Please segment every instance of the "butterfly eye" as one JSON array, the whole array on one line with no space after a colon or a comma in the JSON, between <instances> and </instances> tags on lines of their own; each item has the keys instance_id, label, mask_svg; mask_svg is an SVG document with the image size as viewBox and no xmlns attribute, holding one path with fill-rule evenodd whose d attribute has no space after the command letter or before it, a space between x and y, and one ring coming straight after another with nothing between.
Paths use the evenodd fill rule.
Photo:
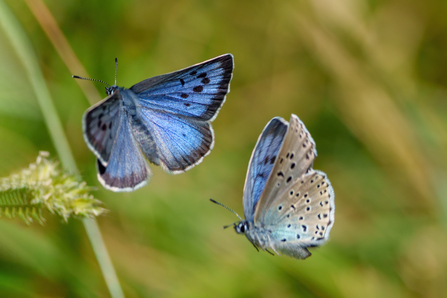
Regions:
<instances>
[{"instance_id":1,"label":"butterfly eye","mask_svg":"<svg viewBox=\"0 0 447 298\"><path fill-rule=\"evenodd\" d=\"M235 225L235 230L238 234L243 233L245 233L246 230L248 230L247 225L241 222L236 226Z\"/></svg>"}]
</instances>

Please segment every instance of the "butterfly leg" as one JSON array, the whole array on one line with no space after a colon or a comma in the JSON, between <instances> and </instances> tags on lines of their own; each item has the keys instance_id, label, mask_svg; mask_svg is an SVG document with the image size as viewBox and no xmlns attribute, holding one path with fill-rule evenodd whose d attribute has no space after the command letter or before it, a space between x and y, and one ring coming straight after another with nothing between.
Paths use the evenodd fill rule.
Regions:
<instances>
[{"instance_id":1,"label":"butterfly leg","mask_svg":"<svg viewBox=\"0 0 447 298\"><path fill-rule=\"evenodd\" d=\"M266 251L273 256L275 256L275 254L271 252L267 249L264 251Z\"/></svg>"},{"instance_id":2,"label":"butterfly leg","mask_svg":"<svg viewBox=\"0 0 447 298\"><path fill-rule=\"evenodd\" d=\"M281 256L281 254L277 251L273 245L271 245L270 248L279 256Z\"/></svg>"},{"instance_id":3,"label":"butterfly leg","mask_svg":"<svg viewBox=\"0 0 447 298\"><path fill-rule=\"evenodd\" d=\"M258 247L254 244L252 242L252 244L258 252L259 252L259 251Z\"/></svg>"}]
</instances>

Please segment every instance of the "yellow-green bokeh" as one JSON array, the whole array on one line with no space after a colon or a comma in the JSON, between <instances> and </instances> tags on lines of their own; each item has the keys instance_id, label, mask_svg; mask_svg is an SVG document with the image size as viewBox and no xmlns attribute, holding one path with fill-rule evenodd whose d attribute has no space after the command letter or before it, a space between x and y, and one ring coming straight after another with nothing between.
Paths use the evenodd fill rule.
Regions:
<instances>
[{"instance_id":1,"label":"yellow-green bokeh","mask_svg":"<svg viewBox=\"0 0 447 298\"><path fill-rule=\"evenodd\" d=\"M214 150L200 165L182 175L168 175L156 166L150 166L154 174L148 185L133 193L117 194L104 190L96 179L95 159L82 139L81 116L90 104L27 5L22 1L8 0L7 4L26 31L32 43L83 178L98 189L94 194L111 211L98 221L126 297L442 297L447 291L447 116L447 4L442 2L324 0L292 1L142 1L44 1L65 36L91 77L114 83L114 57L119 58L117 85L128 87L146 78L179 69L225 53L234 54L235 68L230 93L213 126L216 138ZM221 227L237 220L233 214L209 202L212 197L242 214L242 193L249 156L263 127L274 115L289 119L292 112L301 118L315 139L319 155L314 167L327 173L335 190L335 222L330 241L322 247L312 250L313 256L304 261L258 253L246 239ZM27 226L19 220L0 219L0 297L110 297L81 223L72 219L66 224L48 214L46 226ZM4 33L0 32L0 177L7 176L33 163L40 149L56 153L23 66ZM96 85L105 97L101 83Z\"/></svg>"}]
</instances>

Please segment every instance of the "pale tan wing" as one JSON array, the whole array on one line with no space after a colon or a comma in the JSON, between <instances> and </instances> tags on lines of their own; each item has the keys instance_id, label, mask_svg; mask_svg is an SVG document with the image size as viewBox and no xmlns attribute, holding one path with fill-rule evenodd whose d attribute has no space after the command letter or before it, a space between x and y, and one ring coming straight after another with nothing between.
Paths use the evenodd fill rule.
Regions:
<instances>
[{"instance_id":1,"label":"pale tan wing","mask_svg":"<svg viewBox=\"0 0 447 298\"><path fill-rule=\"evenodd\" d=\"M279 192L278 197L265 214L263 219L265 223L264 228L272 231L271 236L272 244L277 252L297 257L295 255L301 256L303 248L318 246L322 244L328 240L330 231L334 222L335 203L334 202L334 191L326 174L313 169L304 175Z\"/></svg>"},{"instance_id":2,"label":"pale tan wing","mask_svg":"<svg viewBox=\"0 0 447 298\"><path fill-rule=\"evenodd\" d=\"M311 169L314 160L317 154L314 141L305 126L297 116L292 113L289 126L272 170L267 181L263 192L256 207L254 222L264 222L263 218L272 204L277 198L278 191L287 188L295 181Z\"/></svg>"}]
</instances>

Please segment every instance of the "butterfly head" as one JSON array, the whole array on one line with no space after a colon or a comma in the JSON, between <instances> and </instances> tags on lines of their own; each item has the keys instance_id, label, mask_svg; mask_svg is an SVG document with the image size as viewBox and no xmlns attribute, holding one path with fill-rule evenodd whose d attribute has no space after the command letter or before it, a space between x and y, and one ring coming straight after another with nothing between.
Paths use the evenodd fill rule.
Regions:
<instances>
[{"instance_id":1,"label":"butterfly head","mask_svg":"<svg viewBox=\"0 0 447 298\"><path fill-rule=\"evenodd\" d=\"M115 84L112 86L111 86L104 81L103 80L87 78L74 75L71 76L76 79L77 79L93 81L100 82L106 85L105 90L106 90L106 94L109 96L114 93L116 89L118 89L117 85L116 87L117 70L118 62L116 57L115 59L116 68L115 71Z\"/></svg>"},{"instance_id":2,"label":"butterfly head","mask_svg":"<svg viewBox=\"0 0 447 298\"><path fill-rule=\"evenodd\" d=\"M224 205L212 199L210 199L210 201L223 207L235 214L241 221L237 222L234 223L223 227L225 229L229 227L233 226L235 230L238 234L245 233L249 228L249 223L247 220L243 220L235 211Z\"/></svg>"},{"instance_id":3,"label":"butterfly head","mask_svg":"<svg viewBox=\"0 0 447 298\"><path fill-rule=\"evenodd\" d=\"M234 223L234 228L236 232L236 233L241 234L245 234L249 229L249 225L248 221L244 220L239 222Z\"/></svg>"},{"instance_id":4,"label":"butterfly head","mask_svg":"<svg viewBox=\"0 0 447 298\"><path fill-rule=\"evenodd\" d=\"M106 92L108 96L112 95L118 87L116 85L110 86L108 84L105 88Z\"/></svg>"}]
</instances>

